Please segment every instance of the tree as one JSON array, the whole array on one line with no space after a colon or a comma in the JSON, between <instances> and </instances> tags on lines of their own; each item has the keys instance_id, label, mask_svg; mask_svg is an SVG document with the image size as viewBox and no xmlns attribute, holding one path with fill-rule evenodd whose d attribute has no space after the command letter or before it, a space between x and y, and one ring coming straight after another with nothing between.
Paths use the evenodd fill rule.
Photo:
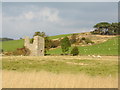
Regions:
<instances>
[{"instance_id":1,"label":"tree","mask_svg":"<svg viewBox=\"0 0 120 90\"><path fill-rule=\"evenodd\" d=\"M108 34L108 30L111 25L110 23L106 22L99 22L101 23L97 23L95 26L94 24L94 28L97 28L95 29L98 33L99 34Z\"/></svg>"},{"instance_id":2,"label":"tree","mask_svg":"<svg viewBox=\"0 0 120 90\"><path fill-rule=\"evenodd\" d=\"M119 31L120 23L120 22L116 23L111 23L111 24L106 22L102 22L100 23L96 23L98 24L94 25L95 30L90 33L95 34L100 34L107 35L105 34L110 35L120 35L120 29Z\"/></svg>"},{"instance_id":3,"label":"tree","mask_svg":"<svg viewBox=\"0 0 120 90\"><path fill-rule=\"evenodd\" d=\"M62 52L65 54L67 54L68 50L69 52L69 47L71 47L71 45L68 37L63 37L65 38L61 39L61 44Z\"/></svg>"},{"instance_id":4,"label":"tree","mask_svg":"<svg viewBox=\"0 0 120 90\"><path fill-rule=\"evenodd\" d=\"M112 34L117 35L119 32L119 23L112 23L110 27L109 28L109 33Z\"/></svg>"},{"instance_id":5,"label":"tree","mask_svg":"<svg viewBox=\"0 0 120 90\"><path fill-rule=\"evenodd\" d=\"M37 36L46 37L46 36L45 32L38 32L40 31L36 32L35 33L33 36Z\"/></svg>"},{"instance_id":6,"label":"tree","mask_svg":"<svg viewBox=\"0 0 120 90\"><path fill-rule=\"evenodd\" d=\"M79 53L78 47L75 46L71 51L71 54L74 56L78 55Z\"/></svg>"}]
</instances>

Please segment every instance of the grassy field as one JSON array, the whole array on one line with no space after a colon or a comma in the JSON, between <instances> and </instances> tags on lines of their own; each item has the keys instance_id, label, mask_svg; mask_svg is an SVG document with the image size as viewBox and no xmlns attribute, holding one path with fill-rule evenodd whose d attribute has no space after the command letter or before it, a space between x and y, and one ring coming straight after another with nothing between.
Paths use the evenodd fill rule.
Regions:
<instances>
[{"instance_id":1,"label":"grassy field","mask_svg":"<svg viewBox=\"0 0 120 90\"><path fill-rule=\"evenodd\" d=\"M20 40L14 40L1 42L0 43L2 43L2 47L4 51L14 51L18 48L22 48L24 45L24 40L22 39Z\"/></svg>"},{"instance_id":2,"label":"grassy field","mask_svg":"<svg viewBox=\"0 0 120 90\"><path fill-rule=\"evenodd\" d=\"M98 44L90 46L78 46L79 50L79 54L82 55L118 55L118 38L116 37L111 39L110 39L107 41L103 43ZM62 49L60 48L55 49L51 50L47 53L50 54L61 54L62 53ZM70 50L70 52L72 48L71 46Z\"/></svg>"},{"instance_id":3,"label":"grassy field","mask_svg":"<svg viewBox=\"0 0 120 90\"><path fill-rule=\"evenodd\" d=\"M24 72L8 71L3 71L2 76L3 74L2 81L2 87L5 88L118 88L118 78L116 77L93 77L83 74L75 74L77 75L71 74L55 74L55 73L40 71L42 72Z\"/></svg>"},{"instance_id":4,"label":"grassy field","mask_svg":"<svg viewBox=\"0 0 120 90\"><path fill-rule=\"evenodd\" d=\"M106 57L99 58L95 58L84 56L86 57L74 57L70 56L66 57L62 56L54 56L38 57L29 57L31 56L26 57L22 56L24 57L17 56L19 57L12 56L10 57L3 57L2 68L4 70L8 70L24 72L25 71L34 71L38 72L43 70L46 71L56 73L71 73L75 74L80 73L84 73L93 76L107 76L112 75L114 76L118 71L117 58L117 57L109 57L109 56L105 58ZM113 60L111 59L113 58ZM111 60L108 60L109 59Z\"/></svg>"},{"instance_id":5,"label":"grassy field","mask_svg":"<svg viewBox=\"0 0 120 90\"><path fill-rule=\"evenodd\" d=\"M23 56L6 56L1 60L3 61L2 64L3 64L2 68L3 72L2 85L4 88L117 88L118 86L118 76L117 78L118 70L118 57L116 56L103 56L100 58L95 58L88 56L47 56L43 57Z\"/></svg>"}]
</instances>

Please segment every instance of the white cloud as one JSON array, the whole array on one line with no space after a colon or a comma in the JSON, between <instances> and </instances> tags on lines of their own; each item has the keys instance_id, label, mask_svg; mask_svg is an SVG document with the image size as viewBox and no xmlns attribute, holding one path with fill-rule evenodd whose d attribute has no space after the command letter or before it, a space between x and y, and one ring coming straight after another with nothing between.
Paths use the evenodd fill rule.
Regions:
<instances>
[{"instance_id":1,"label":"white cloud","mask_svg":"<svg viewBox=\"0 0 120 90\"><path fill-rule=\"evenodd\" d=\"M24 12L17 16L7 16L3 14L3 38L4 36L4 35L10 37L24 37L25 35L32 36L35 31L40 30L50 33L51 33L51 31L58 27L62 19L59 16L59 11L57 9L44 7L45 8L40 8L40 10L38 11L30 11ZM15 36L12 36L13 35Z\"/></svg>"},{"instance_id":2,"label":"white cloud","mask_svg":"<svg viewBox=\"0 0 120 90\"><path fill-rule=\"evenodd\" d=\"M57 9L51 8L46 8L48 7L44 8L40 11L42 12L38 12L39 18L40 20L42 17L43 20L53 22L58 22L60 19L61 18L57 15L59 15L59 11Z\"/></svg>"},{"instance_id":3,"label":"white cloud","mask_svg":"<svg viewBox=\"0 0 120 90\"><path fill-rule=\"evenodd\" d=\"M25 18L30 20L34 18L34 13L30 11L30 12L24 14Z\"/></svg>"},{"instance_id":4,"label":"white cloud","mask_svg":"<svg viewBox=\"0 0 120 90\"><path fill-rule=\"evenodd\" d=\"M19 16L20 19L22 16L22 20L24 17L24 19L31 20L35 20L33 19L39 20L45 22L59 22L61 20L59 16L59 11L57 9L45 7L44 8L40 8L40 10L36 12L32 11L25 12ZM18 18L19 17L17 17L17 18Z\"/></svg>"}]
</instances>

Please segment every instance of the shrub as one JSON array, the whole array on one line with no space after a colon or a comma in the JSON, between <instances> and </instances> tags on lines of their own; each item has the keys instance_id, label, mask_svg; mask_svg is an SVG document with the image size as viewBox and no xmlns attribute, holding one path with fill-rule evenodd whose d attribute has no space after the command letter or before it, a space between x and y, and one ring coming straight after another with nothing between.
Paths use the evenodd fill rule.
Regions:
<instances>
[{"instance_id":1,"label":"shrub","mask_svg":"<svg viewBox=\"0 0 120 90\"><path fill-rule=\"evenodd\" d=\"M76 41L77 34L72 34L70 41L72 45L73 44L76 43L77 39Z\"/></svg>"},{"instance_id":2,"label":"shrub","mask_svg":"<svg viewBox=\"0 0 120 90\"><path fill-rule=\"evenodd\" d=\"M30 50L24 47L22 48L17 48L17 50L12 53L15 55L21 55L26 56L30 55Z\"/></svg>"},{"instance_id":3,"label":"shrub","mask_svg":"<svg viewBox=\"0 0 120 90\"><path fill-rule=\"evenodd\" d=\"M33 37L31 40L30 38L30 43L32 44L34 40Z\"/></svg>"},{"instance_id":4,"label":"shrub","mask_svg":"<svg viewBox=\"0 0 120 90\"><path fill-rule=\"evenodd\" d=\"M69 50L69 47L71 47L71 45L68 37L64 37L61 41L61 45L62 51L65 55Z\"/></svg>"},{"instance_id":5,"label":"shrub","mask_svg":"<svg viewBox=\"0 0 120 90\"><path fill-rule=\"evenodd\" d=\"M52 43L51 48L55 48L59 46L60 46L60 41L58 40L54 40L56 41L52 41Z\"/></svg>"},{"instance_id":6,"label":"shrub","mask_svg":"<svg viewBox=\"0 0 120 90\"><path fill-rule=\"evenodd\" d=\"M71 54L74 56L78 55L79 53L78 47L75 46L71 51Z\"/></svg>"},{"instance_id":7,"label":"shrub","mask_svg":"<svg viewBox=\"0 0 120 90\"><path fill-rule=\"evenodd\" d=\"M89 43L93 44L94 42L87 38L86 37L85 42L88 44Z\"/></svg>"},{"instance_id":8,"label":"shrub","mask_svg":"<svg viewBox=\"0 0 120 90\"><path fill-rule=\"evenodd\" d=\"M81 40L86 40L86 38L84 37L82 37Z\"/></svg>"},{"instance_id":9,"label":"shrub","mask_svg":"<svg viewBox=\"0 0 120 90\"><path fill-rule=\"evenodd\" d=\"M2 49L0 49L0 53L3 53L5 51Z\"/></svg>"}]
</instances>

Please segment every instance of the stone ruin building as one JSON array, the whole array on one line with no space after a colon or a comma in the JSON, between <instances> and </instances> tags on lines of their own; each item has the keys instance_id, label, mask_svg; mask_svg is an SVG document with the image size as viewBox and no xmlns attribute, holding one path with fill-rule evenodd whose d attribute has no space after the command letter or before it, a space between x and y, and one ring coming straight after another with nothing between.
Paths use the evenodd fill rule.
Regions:
<instances>
[{"instance_id":1,"label":"stone ruin building","mask_svg":"<svg viewBox=\"0 0 120 90\"><path fill-rule=\"evenodd\" d=\"M30 42L30 38L29 37L25 37L24 46L28 49L30 50L30 56L44 56L44 38L39 36L34 36L34 39L32 45Z\"/></svg>"}]
</instances>

